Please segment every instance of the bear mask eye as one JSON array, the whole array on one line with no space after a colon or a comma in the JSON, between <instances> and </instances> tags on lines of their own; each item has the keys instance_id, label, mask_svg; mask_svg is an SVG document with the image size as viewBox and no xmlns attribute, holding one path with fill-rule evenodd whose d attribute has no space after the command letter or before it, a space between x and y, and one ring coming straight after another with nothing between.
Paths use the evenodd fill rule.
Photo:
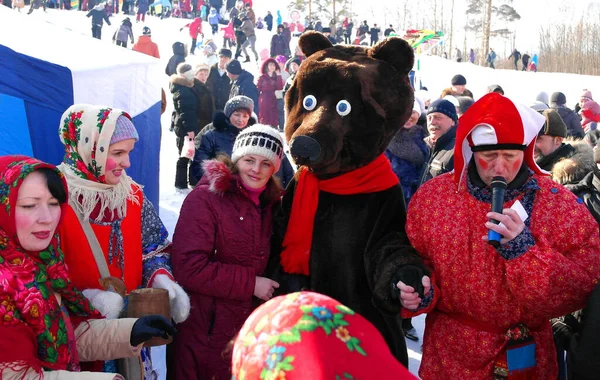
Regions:
<instances>
[{"instance_id":1,"label":"bear mask eye","mask_svg":"<svg viewBox=\"0 0 600 380\"><path fill-rule=\"evenodd\" d=\"M336 107L336 111L340 116L344 116L348 115L351 111L351 106L349 102L345 100L341 100L337 103Z\"/></svg>"},{"instance_id":2,"label":"bear mask eye","mask_svg":"<svg viewBox=\"0 0 600 380\"><path fill-rule=\"evenodd\" d=\"M303 100L303 106L307 111L311 111L314 110L317 104L317 102L316 98L312 95L307 95Z\"/></svg>"}]
</instances>

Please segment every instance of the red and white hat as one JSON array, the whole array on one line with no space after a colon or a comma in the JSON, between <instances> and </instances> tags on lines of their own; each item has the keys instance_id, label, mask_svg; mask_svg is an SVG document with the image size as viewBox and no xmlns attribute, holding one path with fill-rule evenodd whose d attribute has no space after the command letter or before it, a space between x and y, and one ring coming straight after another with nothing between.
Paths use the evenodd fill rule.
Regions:
<instances>
[{"instance_id":1,"label":"red and white hat","mask_svg":"<svg viewBox=\"0 0 600 380\"><path fill-rule=\"evenodd\" d=\"M479 151L507 149L524 151L524 160L527 166L537 174L544 175L548 174L537 165L534 158L535 141L546 119L536 111L524 105L514 103L509 99L498 93L488 93L473 104L461 118L457 130L454 157L454 172L455 180L459 187L464 176L465 168L472 156L473 152Z\"/></svg>"}]
</instances>

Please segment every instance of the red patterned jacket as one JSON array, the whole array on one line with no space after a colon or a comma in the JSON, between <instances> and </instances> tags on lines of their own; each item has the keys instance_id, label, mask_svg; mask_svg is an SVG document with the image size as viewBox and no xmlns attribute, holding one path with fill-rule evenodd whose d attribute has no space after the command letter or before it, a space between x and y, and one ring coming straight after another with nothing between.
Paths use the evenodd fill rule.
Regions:
<instances>
[{"instance_id":1,"label":"red patterned jacket","mask_svg":"<svg viewBox=\"0 0 600 380\"><path fill-rule=\"evenodd\" d=\"M536 379L555 379L557 375L556 357L549 318L566 314L582 307L598 280L600 273L600 242L598 225L586 208L573 194L547 177L531 175L524 186L526 190L504 204L504 208L510 207L518 198L529 212L525 230L513 242L502 246L503 255L481 239L488 233L485 224L491 204L484 202L486 191L479 189L479 193L464 182L458 190L452 172L427 181L412 198L408 211L406 230L412 244L433 267L434 299L427 307L415 313L403 312L404 317L427 312L422 361L419 374L424 379L445 379L449 378L478 379L491 378L496 357L506 344L505 331L521 322L531 330L536 344Z\"/></svg>"}]
</instances>

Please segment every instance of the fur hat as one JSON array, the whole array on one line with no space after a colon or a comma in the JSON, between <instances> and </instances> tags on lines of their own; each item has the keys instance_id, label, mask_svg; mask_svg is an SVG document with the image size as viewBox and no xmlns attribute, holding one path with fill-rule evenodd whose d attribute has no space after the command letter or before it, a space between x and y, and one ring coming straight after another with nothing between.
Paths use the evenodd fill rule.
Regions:
<instances>
[{"instance_id":1,"label":"fur hat","mask_svg":"<svg viewBox=\"0 0 600 380\"><path fill-rule=\"evenodd\" d=\"M467 83L466 79L463 75L457 74L459 75L455 75L451 80L451 84L454 85L466 85Z\"/></svg>"},{"instance_id":2,"label":"fur hat","mask_svg":"<svg viewBox=\"0 0 600 380\"><path fill-rule=\"evenodd\" d=\"M234 111L238 109L243 109L248 110L250 115L253 113L254 107L254 103L252 99L248 97L242 95L238 95L228 100L224 108L224 112L228 119Z\"/></svg>"},{"instance_id":3,"label":"fur hat","mask_svg":"<svg viewBox=\"0 0 600 380\"><path fill-rule=\"evenodd\" d=\"M514 103L509 99L497 93L488 93L478 100L462 117L457 129L454 159L454 174L456 182L459 188L464 174L464 169L471 159L473 152L486 150L507 149L523 150L525 164L537 174L547 174L536 163L534 157L535 140L546 119L536 111L523 105Z\"/></svg>"},{"instance_id":4,"label":"fur hat","mask_svg":"<svg viewBox=\"0 0 600 380\"><path fill-rule=\"evenodd\" d=\"M139 140L139 136L137 131L134 125L131 120L127 117L123 116L119 116L116 122L116 126L111 138L109 145L122 141L130 139L134 139L137 141Z\"/></svg>"},{"instance_id":5,"label":"fur hat","mask_svg":"<svg viewBox=\"0 0 600 380\"><path fill-rule=\"evenodd\" d=\"M193 81L194 76L195 72L190 64L183 62L177 66L177 74L185 78L189 81Z\"/></svg>"},{"instance_id":6,"label":"fur hat","mask_svg":"<svg viewBox=\"0 0 600 380\"><path fill-rule=\"evenodd\" d=\"M595 152L589 144L582 140L574 140L566 139L565 143L572 146L574 150L569 157L566 157L556 162L552 168L552 179L562 185L577 184L589 173L595 170L596 164L594 160Z\"/></svg>"},{"instance_id":7,"label":"fur hat","mask_svg":"<svg viewBox=\"0 0 600 380\"><path fill-rule=\"evenodd\" d=\"M458 119L456 111L456 107L449 101L444 99L439 99L431 103L427 111L427 115L432 113L437 112L441 113L447 116L456 122Z\"/></svg>"},{"instance_id":8,"label":"fur hat","mask_svg":"<svg viewBox=\"0 0 600 380\"><path fill-rule=\"evenodd\" d=\"M283 154L283 141L281 136L277 129L267 125L257 124L241 130L236 139L232 151L232 161L234 164L242 157L249 154L259 155L268 159L272 162L275 168L276 173L279 169Z\"/></svg>"},{"instance_id":9,"label":"fur hat","mask_svg":"<svg viewBox=\"0 0 600 380\"><path fill-rule=\"evenodd\" d=\"M551 95L550 102L553 104L559 105L563 105L566 104L566 96L561 92L556 92Z\"/></svg>"},{"instance_id":10,"label":"fur hat","mask_svg":"<svg viewBox=\"0 0 600 380\"><path fill-rule=\"evenodd\" d=\"M210 71L210 68L208 64L204 63L201 63L196 66L195 71L196 73L202 70Z\"/></svg>"},{"instance_id":11,"label":"fur hat","mask_svg":"<svg viewBox=\"0 0 600 380\"><path fill-rule=\"evenodd\" d=\"M234 75L240 75L242 72L242 68L240 62L236 59L234 59L227 63L226 67L226 71L231 74Z\"/></svg>"},{"instance_id":12,"label":"fur hat","mask_svg":"<svg viewBox=\"0 0 600 380\"><path fill-rule=\"evenodd\" d=\"M567 128L562 118L558 113L558 112L552 109L547 109L540 113L544 116L546 120L542 128L539 133L539 136L546 135L557 137L567 137Z\"/></svg>"}]
</instances>

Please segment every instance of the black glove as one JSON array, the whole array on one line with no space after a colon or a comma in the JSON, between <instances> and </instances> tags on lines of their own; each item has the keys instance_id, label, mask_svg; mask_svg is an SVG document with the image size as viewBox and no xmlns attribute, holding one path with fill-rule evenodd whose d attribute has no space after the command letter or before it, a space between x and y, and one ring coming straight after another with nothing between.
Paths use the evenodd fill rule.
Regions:
<instances>
[{"instance_id":1,"label":"black glove","mask_svg":"<svg viewBox=\"0 0 600 380\"><path fill-rule=\"evenodd\" d=\"M160 315L150 315L138 319L134 324L131 332L130 343L132 346L136 346L154 337L161 337L164 339L168 339L169 335L173 336L177 331L173 325L164 317Z\"/></svg>"},{"instance_id":2,"label":"black glove","mask_svg":"<svg viewBox=\"0 0 600 380\"><path fill-rule=\"evenodd\" d=\"M579 324L578 320L572 315L570 314L563 317L551 319L552 330L556 343L561 346L562 349L568 349L572 337L574 333L578 330Z\"/></svg>"},{"instance_id":3,"label":"black glove","mask_svg":"<svg viewBox=\"0 0 600 380\"><path fill-rule=\"evenodd\" d=\"M414 288L417 293L422 300L425 296L424 291L424 287L422 281L423 276L427 275L422 268L414 265L404 265L398 269L392 278L391 287L391 291L392 299L399 299L400 295L400 290L397 286L397 282L401 281L405 284Z\"/></svg>"}]
</instances>

